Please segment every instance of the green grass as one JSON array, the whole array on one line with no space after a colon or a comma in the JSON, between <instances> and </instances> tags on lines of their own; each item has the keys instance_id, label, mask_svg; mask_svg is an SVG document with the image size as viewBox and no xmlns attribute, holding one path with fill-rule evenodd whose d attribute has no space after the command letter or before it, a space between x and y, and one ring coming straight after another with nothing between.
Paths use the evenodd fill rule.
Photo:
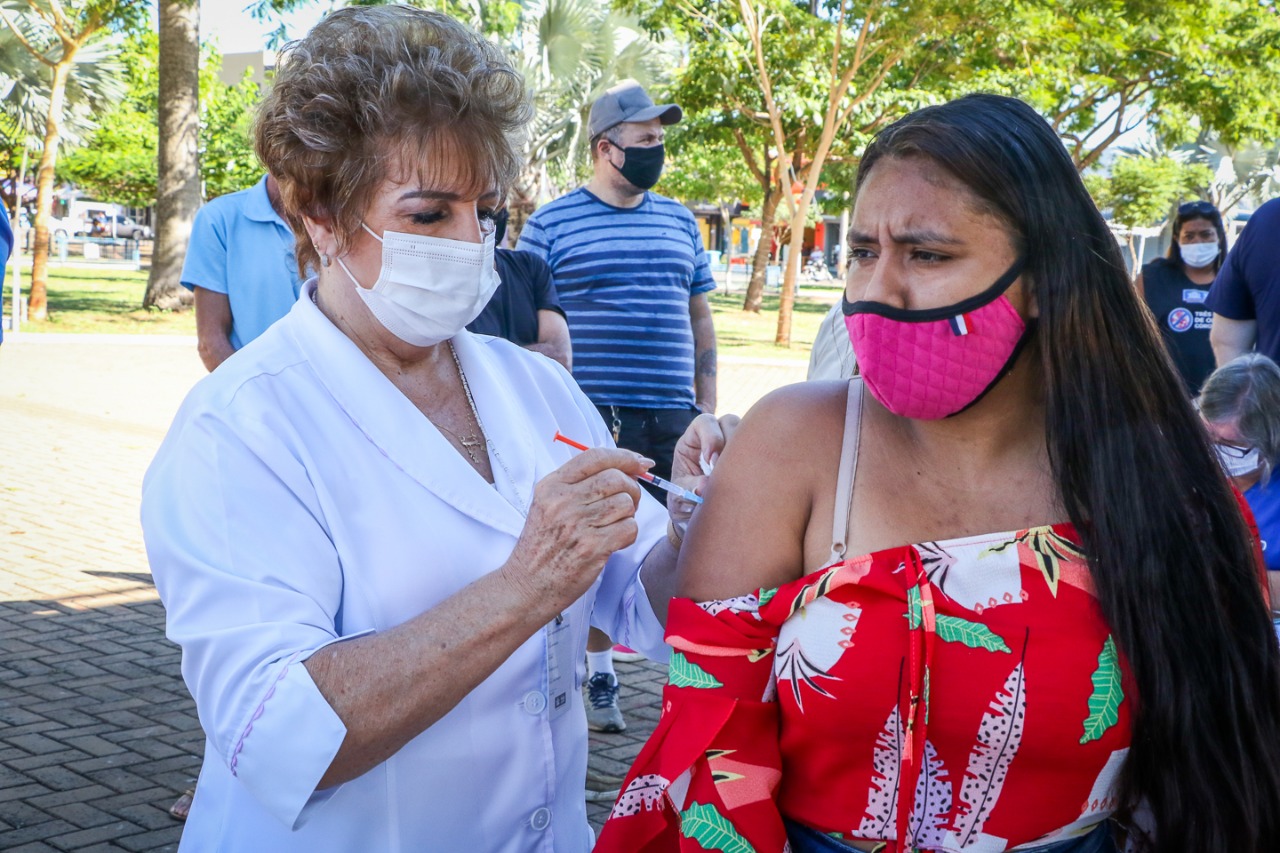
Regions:
<instances>
[{"instance_id":1,"label":"green grass","mask_svg":"<svg viewBox=\"0 0 1280 853\"><path fill-rule=\"evenodd\" d=\"M44 321L29 321L22 324L20 331L35 333L49 332L195 335L194 311L175 312L149 311L141 307L147 281L147 272L110 268L82 268L51 265L47 292L50 317ZM24 294L29 286L29 267L23 269L22 283ZM10 306L11 292L6 281L6 314Z\"/></svg>"},{"instance_id":2,"label":"green grass","mask_svg":"<svg viewBox=\"0 0 1280 853\"><path fill-rule=\"evenodd\" d=\"M97 269L51 266L48 289L49 320L24 322L20 331L38 333L45 332L195 335L194 311L174 312L150 311L141 308L148 273L108 268ZM720 354L754 358L807 360L818 326L829 308L839 297L841 289L838 285L823 286L804 284L794 306L791 348L774 346L779 298L776 292L766 295L762 311L757 314L742 311L743 291L736 290L727 296L722 288L710 295ZM24 293L28 282L28 270L23 271Z\"/></svg>"},{"instance_id":3,"label":"green grass","mask_svg":"<svg viewBox=\"0 0 1280 853\"><path fill-rule=\"evenodd\" d=\"M711 295L711 300L719 354L754 358L807 360L821 320L841 295L841 285L822 286L803 284L795 302L792 316L791 347L785 348L775 345L779 297L777 293L766 294L761 312L757 314L742 311L743 292L737 290L726 296L722 288Z\"/></svg>"}]
</instances>

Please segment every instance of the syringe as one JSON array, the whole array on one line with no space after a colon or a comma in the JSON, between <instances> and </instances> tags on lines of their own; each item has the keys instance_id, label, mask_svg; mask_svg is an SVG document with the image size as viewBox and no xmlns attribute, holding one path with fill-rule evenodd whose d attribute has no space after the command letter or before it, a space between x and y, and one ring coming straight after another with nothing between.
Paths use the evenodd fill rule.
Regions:
<instances>
[{"instance_id":1,"label":"syringe","mask_svg":"<svg viewBox=\"0 0 1280 853\"><path fill-rule=\"evenodd\" d=\"M694 492L680 487L665 479L646 472L645 474L639 475L638 479L652 484L686 501L699 505L703 503L703 499ZM555 441L561 442L582 451L587 451L589 447L565 436L557 431L554 437Z\"/></svg>"}]
</instances>

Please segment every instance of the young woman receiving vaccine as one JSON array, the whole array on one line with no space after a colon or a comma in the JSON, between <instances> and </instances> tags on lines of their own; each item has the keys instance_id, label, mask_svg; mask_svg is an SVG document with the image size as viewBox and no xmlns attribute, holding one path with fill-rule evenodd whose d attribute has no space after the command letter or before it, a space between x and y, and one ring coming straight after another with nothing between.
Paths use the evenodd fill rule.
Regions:
<instances>
[{"instance_id":1,"label":"young woman receiving vaccine","mask_svg":"<svg viewBox=\"0 0 1280 853\"><path fill-rule=\"evenodd\" d=\"M1166 257L1156 259L1145 265L1135 281L1135 285L1156 320L1166 347L1190 394L1195 395L1215 365L1213 352L1209 339L1213 313L1205 304L1210 287L1227 254L1226 236L1220 212L1211 202L1195 201L1180 205L1172 224L1172 240Z\"/></svg>"},{"instance_id":2,"label":"young woman receiving vaccine","mask_svg":"<svg viewBox=\"0 0 1280 853\"><path fill-rule=\"evenodd\" d=\"M880 133L860 161L843 313L861 374L850 382L811 382L775 391L748 414L719 463L682 549L666 634L673 651L661 720L626 781L597 850L985 851L1280 850L1280 656L1258 580L1256 544L1179 379L1127 278L1114 240L1052 129L1024 103L995 96L972 96L916 112Z\"/></svg>"}]
</instances>

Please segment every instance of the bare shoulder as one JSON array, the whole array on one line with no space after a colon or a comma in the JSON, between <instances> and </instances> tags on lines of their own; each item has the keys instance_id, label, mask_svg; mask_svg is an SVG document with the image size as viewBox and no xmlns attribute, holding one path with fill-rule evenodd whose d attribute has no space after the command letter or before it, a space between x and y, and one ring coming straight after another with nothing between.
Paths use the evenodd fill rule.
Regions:
<instances>
[{"instance_id":1,"label":"bare shoulder","mask_svg":"<svg viewBox=\"0 0 1280 853\"><path fill-rule=\"evenodd\" d=\"M804 538L816 496L827 491L838 459L848 388L846 381L800 383L772 392L750 409L724 451L706 488L704 505L696 512L680 557L678 594L700 600L730 597L746 593L763 586L777 586L802 575Z\"/></svg>"}]
</instances>

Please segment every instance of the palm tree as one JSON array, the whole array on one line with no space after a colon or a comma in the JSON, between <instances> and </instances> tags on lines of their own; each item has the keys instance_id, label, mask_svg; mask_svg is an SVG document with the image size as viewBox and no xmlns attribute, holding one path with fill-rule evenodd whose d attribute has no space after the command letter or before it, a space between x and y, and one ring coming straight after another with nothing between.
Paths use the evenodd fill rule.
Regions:
<instances>
[{"instance_id":1,"label":"palm tree","mask_svg":"<svg viewBox=\"0 0 1280 853\"><path fill-rule=\"evenodd\" d=\"M538 204L565 191L584 179L588 151L587 120L591 104L616 82L633 77L647 87L666 79L666 71L675 64L670 49L651 40L634 16L619 12L593 0L533 0L525 9L513 55L534 99L536 114L526 147L526 165L513 191L511 201L513 238Z\"/></svg>"},{"instance_id":2,"label":"palm tree","mask_svg":"<svg viewBox=\"0 0 1280 853\"><path fill-rule=\"evenodd\" d=\"M198 81L200 57L198 0L159 0L159 93L158 141L159 155L157 179L156 231L151 268L143 306L174 310L191 305L192 297L179 281L196 211L201 202L198 147L199 133Z\"/></svg>"},{"instance_id":3,"label":"palm tree","mask_svg":"<svg viewBox=\"0 0 1280 853\"><path fill-rule=\"evenodd\" d=\"M0 19L31 58L46 67L48 102L43 124L42 149L38 167L34 249L28 311L33 320L47 317L47 288L49 243L49 220L52 210L54 178L59 148L64 140L64 127L72 90L80 88L90 104L101 104L124 97L125 87L119 75L102 78L100 88L94 92L84 88L77 75L80 55L96 43L109 52L109 43L102 40L111 25L131 26L145 19L147 0L105 0L86 6L64 4L61 0L3 0L0 4ZM102 66L106 53L94 65Z\"/></svg>"},{"instance_id":4,"label":"palm tree","mask_svg":"<svg viewBox=\"0 0 1280 853\"><path fill-rule=\"evenodd\" d=\"M498 26L485 33L511 51L514 64L521 70L535 103L536 115L525 149L526 164L512 192L510 234L517 238L523 223L540 202L562 193L585 178L587 145L586 127L590 106L610 85L629 76L647 86L662 82L676 62L674 44L661 45L650 39L636 16L614 10L603 0L529 0L522 2L515 33L509 34ZM413 5L440 9L463 19L478 30L485 30L487 20L502 18L494 13L506 0L406 0ZM279 15L313 3L317 0L256 0L248 8L263 20L278 19ZM378 5L385 0L351 0L351 5Z\"/></svg>"},{"instance_id":5,"label":"palm tree","mask_svg":"<svg viewBox=\"0 0 1280 853\"><path fill-rule=\"evenodd\" d=\"M46 65L32 56L8 27L0 26L0 141L16 160L23 162L19 177L25 182L27 152L40 151L45 120L49 111L49 83ZM93 107L107 98L123 75L123 67L113 56L114 52L105 40L100 39L87 45L79 54L74 75L69 82L62 126L62 144L67 148L79 147L89 138L94 128ZM21 201L19 183L15 180L13 201L15 217Z\"/></svg>"}]
</instances>

